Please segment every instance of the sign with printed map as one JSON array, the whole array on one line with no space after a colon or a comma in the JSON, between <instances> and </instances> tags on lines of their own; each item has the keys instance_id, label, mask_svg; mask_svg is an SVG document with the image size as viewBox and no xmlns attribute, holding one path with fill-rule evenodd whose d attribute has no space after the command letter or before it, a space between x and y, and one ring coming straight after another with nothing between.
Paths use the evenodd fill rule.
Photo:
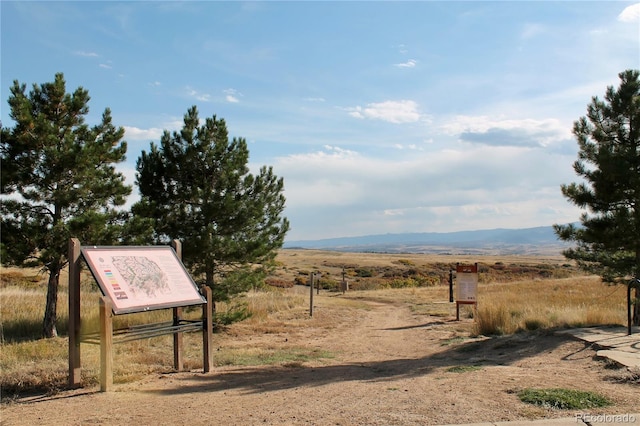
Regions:
<instances>
[{"instance_id":1,"label":"sign with printed map","mask_svg":"<svg viewBox=\"0 0 640 426\"><path fill-rule=\"evenodd\" d=\"M118 247L83 246L81 252L104 295L110 298L114 314L137 312L206 303L205 299L199 292L196 285L172 248L168 246Z\"/></svg>"}]
</instances>

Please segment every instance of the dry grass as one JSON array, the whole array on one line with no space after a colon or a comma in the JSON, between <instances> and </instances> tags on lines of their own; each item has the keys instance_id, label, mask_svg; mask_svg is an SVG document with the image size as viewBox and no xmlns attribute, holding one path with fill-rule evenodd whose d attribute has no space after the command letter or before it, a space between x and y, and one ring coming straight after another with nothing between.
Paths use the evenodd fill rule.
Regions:
<instances>
[{"instance_id":1,"label":"dry grass","mask_svg":"<svg viewBox=\"0 0 640 426\"><path fill-rule=\"evenodd\" d=\"M476 333L485 335L513 333L522 330L531 330L564 327L580 327L593 325L626 324L626 294L623 286L611 287L602 284L598 277L575 277L565 279L526 281L507 284L489 284L480 286L476 326Z\"/></svg>"},{"instance_id":2,"label":"dry grass","mask_svg":"<svg viewBox=\"0 0 640 426\"><path fill-rule=\"evenodd\" d=\"M567 269L560 257L536 258L517 257L504 259L482 257L486 273L479 287L479 307L477 312L463 307L462 316L475 317L474 331L466 329L466 334L503 334L526 330L606 324L625 324L626 318L624 288L603 286L598 278L578 276L575 269ZM357 310L367 309L371 302L409 306L415 314L452 318L455 314L455 304L448 303L449 291L447 284L427 287L350 291L345 294L326 292L315 301L324 308L310 321L308 314L309 287L278 288L250 292L241 301L252 315L249 319L228 328L225 333L215 336L214 364L221 365L279 363L285 365L297 365L308 360L332 356L318 349L290 347L286 353L266 343L257 343L257 336L290 333L308 327L334 327L350 318L357 321ZM0 329L2 340L0 365L3 396L34 391L54 392L67 386L67 338L39 339L46 291L46 278L34 270L3 268L0 281ZM473 259L456 259L418 255L391 255L285 250L279 257L280 266L273 276L280 280L292 280L311 271L321 271L326 278L341 279L341 272L370 267L378 274L370 277L371 281L391 279L411 271L427 274L436 264L439 271L448 270L452 260L469 263ZM152 372L172 372L172 341L170 336L165 336L115 345L114 382L121 383L139 379ZM100 293L89 275L83 277L81 289L83 334L98 329L98 301ZM82 385L96 384L99 376L99 346L84 343L81 347L83 368ZM570 278L527 279L499 282L507 275L492 275L504 270L503 265L515 265L527 274L548 270L572 274ZM185 369L198 369L202 367L201 337L198 332L184 337ZM171 310L116 316L115 328L138 323L162 322L170 319ZM62 275L58 306L58 332L66 335L67 307L67 277ZM197 309L185 309L187 315L197 319L201 311ZM228 305L217 303L218 311L229 309ZM252 340L251 345L241 344L240 339ZM485 277L497 277L494 282Z\"/></svg>"}]
</instances>

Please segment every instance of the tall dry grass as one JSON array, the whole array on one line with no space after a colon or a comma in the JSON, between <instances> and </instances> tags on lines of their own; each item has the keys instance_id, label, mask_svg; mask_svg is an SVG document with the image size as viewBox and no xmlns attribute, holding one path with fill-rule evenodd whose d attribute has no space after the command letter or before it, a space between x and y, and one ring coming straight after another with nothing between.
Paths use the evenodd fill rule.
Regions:
<instances>
[{"instance_id":1,"label":"tall dry grass","mask_svg":"<svg viewBox=\"0 0 640 426\"><path fill-rule=\"evenodd\" d=\"M601 283L600 277L573 277L564 279L522 281L518 282L480 285L478 292L479 303L476 312L467 311L470 316L476 315L476 333L485 335L508 334L523 330L532 330L565 327L580 327L596 325L624 325L626 321L626 291L624 286L608 286Z\"/></svg>"}]
</instances>

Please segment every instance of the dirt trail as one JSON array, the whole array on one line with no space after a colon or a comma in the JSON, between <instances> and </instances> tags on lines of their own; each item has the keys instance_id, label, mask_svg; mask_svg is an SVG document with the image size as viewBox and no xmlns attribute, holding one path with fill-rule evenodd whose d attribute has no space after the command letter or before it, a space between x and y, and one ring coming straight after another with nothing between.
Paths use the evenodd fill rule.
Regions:
<instances>
[{"instance_id":1,"label":"dirt trail","mask_svg":"<svg viewBox=\"0 0 640 426\"><path fill-rule=\"evenodd\" d=\"M614 382L608 379L614 372L593 359L594 351L567 337L551 336L516 336L492 339L452 339L460 334L453 319L415 315L405 306L368 302L369 309L345 309L336 314L323 307L323 297L318 298L318 315L334 322L334 327L321 326L320 320L286 333L265 334L244 339L247 345L268 343L275 347L299 347L316 348L334 353L334 358L286 366L220 367L208 374L192 372L151 375L139 382L116 385L114 392L101 393L95 388L64 392L54 396L28 399L1 406L1 425L86 425L90 424L129 425L250 425L255 424L284 425L420 425L462 423L572 416L574 412L549 410L524 404L517 398L516 391L526 387L562 387L601 392L614 400L616 405L596 413L616 413L633 412L640 404L640 393L637 385ZM451 372L450 367L467 367L461 372Z\"/></svg>"}]
</instances>

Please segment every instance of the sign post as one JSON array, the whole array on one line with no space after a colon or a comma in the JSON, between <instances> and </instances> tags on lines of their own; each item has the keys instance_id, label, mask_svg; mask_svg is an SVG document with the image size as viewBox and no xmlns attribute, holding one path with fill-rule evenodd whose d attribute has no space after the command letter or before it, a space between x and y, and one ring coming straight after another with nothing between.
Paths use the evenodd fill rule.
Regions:
<instances>
[{"instance_id":1,"label":"sign post","mask_svg":"<svg viewBox=\"0 0 640 426\"><path fill-rule=\"evenodd\" d=\"M174 336L174 366L177 371L183 370L182 345L182 332L203 330L203 370L208 373L212 367L212 339L211 290L207 287L199 289L182 263L180 242L175 240L171 246L120 246L81 246L78 239L72 238L69 245L69 384L72 388L80 386L81 371L80 354L80 342L100 344L101 351L101 391L109 391L112 386L112 344L169 334ZM101 331L80 336L80 266L81 256L85 260L102 293L99 309ZM148 324L117 330L113 329L112 316L116 315L173 308L173 320L167 323ZM202 304L203 316L201 320L187 320L182 318L182 307Z\"/></svg>"},{"instance_id":2,"label":"sign post","mask_svg":"<svg viewBox=\"0 0 640 426\"><path fill-rule=\"evenodd\" d=\"M465 304L473 305L477 310L477 298L478 276L478 271L477 262L473 265L464 265L456 264L456 276L457 280L456 291L456 320L459 320L459 313L460 305Z\"/></svg>"},{"instance_id":3,"label":"sign post","mask_svg":"<svg viewBox=\"0 0 640 426\"><path fill-rule=\"evenodd\" d=\"M640 301L636 300L632 302L631 292L632 288L636 290L636 296L640 290L640 279L634 277L629 283L627 287L627 306L628 328L628 335L632 335L632 323L633 317L632 313L633 309L632 306L640 302Z\"/></svg>"}]
</instances>

